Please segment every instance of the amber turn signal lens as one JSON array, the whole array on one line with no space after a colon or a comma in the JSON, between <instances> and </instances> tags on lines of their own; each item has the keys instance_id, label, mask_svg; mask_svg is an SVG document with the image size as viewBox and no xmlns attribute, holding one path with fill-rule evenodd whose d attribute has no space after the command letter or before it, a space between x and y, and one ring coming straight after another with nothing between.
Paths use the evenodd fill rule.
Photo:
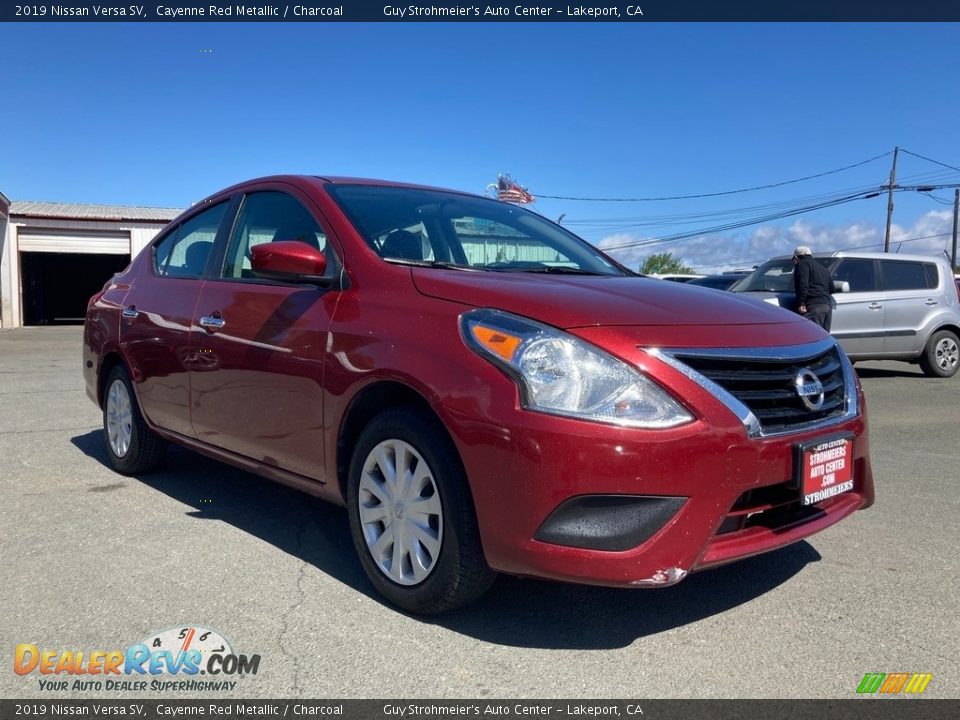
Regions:
<instances>
[{"instance_id":1,"label":"amber turn signal lens","mask_svg":"<svg viewBox=\"0 0 960 720\"><path fill-rule=\"evenodd\" d=\"M470 330L475 340L484 348L507 361L511 361L515 352L521 341L520 337L482 326L478 325L472 325Z\"/></svg>"}]
</instances>

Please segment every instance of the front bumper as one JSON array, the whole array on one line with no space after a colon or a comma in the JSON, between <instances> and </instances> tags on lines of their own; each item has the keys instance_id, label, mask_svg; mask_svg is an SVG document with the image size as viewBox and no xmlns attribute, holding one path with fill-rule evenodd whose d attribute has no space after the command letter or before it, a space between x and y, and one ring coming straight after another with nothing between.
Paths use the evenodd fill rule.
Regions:
<instances>
[{"instance_id":1,"label":"front bumper","mask_svg":"<svg viewBox=\"0 0 960 720\"><path fill-rule=\"evenodd\" d=\"M615 427L528 412L506 400L510 393L488 392L486 404L447 402L442 410L461 455L470 483L487 561L494 569L510 574L609 586L662 586L675 583L689 573L779 548L807 537L872 504L875 499L864 406L856 417L829 427L773 437L748 438L742 423L710 393L675 376L673 391L695 410L697 421L676 429L651 431ZM649 496L679 499L661 526L632 548L609 550L601 542L585 548L544 541L543 524L566 502L585 496ZM799 492L788 487L795 474L795 445L843 432L853 434L854 490L802 509ZM493 373L475 380L479 385L510 381Z\"/></svg>"}]
</instances>

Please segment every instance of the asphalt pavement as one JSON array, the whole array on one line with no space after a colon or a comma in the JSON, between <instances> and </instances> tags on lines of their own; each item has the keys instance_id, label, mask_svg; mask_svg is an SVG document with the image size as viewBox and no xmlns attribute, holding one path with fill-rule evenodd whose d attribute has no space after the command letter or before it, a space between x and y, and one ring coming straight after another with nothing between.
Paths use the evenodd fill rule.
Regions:
<instances>
[{"instance_id":1,"label":"asphalt pavement","mask_svg":"<svg viewBox=\"0 0 960 720\"><path fill-rule=\"evenodd\" d=\"M904 363L858 363L868 401L877 504L809 540L779 551L692 576L667 590L617 590L502 577L480 603L452 615L431 619L408 616L381 602L364 576L353 551L344 510L184 450L173 450L161 471L136 479L119 476L107 467L99 411L82 390L79 326L0 330L0 654L0 697L62 698L126 697L497 698L852 697L865 672L933 673L926 697L960 697L958 562L960 535L960 379L928 379ZM217 629L238 653L261 656L257 674L238 678L233 690L212 692L42 691L39 672L20 677L13 670L14 649L31 642L43 650L119 650L167 629L190 626ZM94 676L66 676L70 683Z\"/></svg>"}]
</instances>

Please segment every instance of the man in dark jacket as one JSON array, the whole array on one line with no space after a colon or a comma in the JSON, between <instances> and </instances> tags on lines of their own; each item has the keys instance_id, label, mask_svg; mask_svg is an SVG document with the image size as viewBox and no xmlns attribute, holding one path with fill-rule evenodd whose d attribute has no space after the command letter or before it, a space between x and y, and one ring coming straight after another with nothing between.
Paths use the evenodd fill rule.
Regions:
<instances>
[{"instance_id":1,"label":"man in dark jacket","mask_svg":"<svg viewBox=\"0 0 960 720\"><path fill-rule=\"evenodd\" d=\"M811 249L806 246L798 246L794 252L793 261L795 266L794 275L794 285L799 314L816 323L829 332L832 318L832 278L825 266L813 259Z\"/></svg>"}]
</instances>

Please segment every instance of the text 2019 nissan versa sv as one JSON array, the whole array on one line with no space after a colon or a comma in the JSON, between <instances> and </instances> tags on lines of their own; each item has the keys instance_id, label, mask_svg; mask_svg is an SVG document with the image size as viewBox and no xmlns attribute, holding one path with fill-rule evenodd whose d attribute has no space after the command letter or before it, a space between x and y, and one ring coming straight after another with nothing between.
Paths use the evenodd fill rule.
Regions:
<instances>
[{"instance_id":1,"label":"text 2019 nissan versa sv","mask_svg":"<svg viewBox=\"0 0 960 720\"><path fill-rule=\"evenodd\" d=\"M83 339L87 393L101 406L110 461L120 473L145 473L160 460L165 442L174 442L346 506L357 553L370 580L389 601L425 614L456 608L480 596L498 572L616 586L655 587L676 583L689 573L783 546L834 524L874 500L863 395L850 363L832 338L799 316L751 299L635 276L568 231L523 208L463 193L368 180L281 176L250 181L217 193L184 213L90 302Z\"/></svg>"}]
</instances>

